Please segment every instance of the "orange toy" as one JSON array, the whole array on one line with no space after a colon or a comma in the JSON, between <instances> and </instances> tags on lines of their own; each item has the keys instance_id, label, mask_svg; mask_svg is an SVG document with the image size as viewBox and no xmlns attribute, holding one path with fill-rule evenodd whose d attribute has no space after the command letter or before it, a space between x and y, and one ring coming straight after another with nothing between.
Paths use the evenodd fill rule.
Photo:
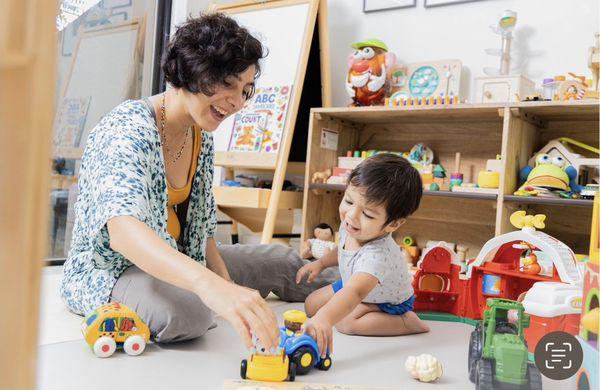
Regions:
<instances>
[{"instance_id":1,"label":"orange toy","mask_svg":"<svg viewBox=\"0 0 600 390\"><path fill-rule=\"evenodd\" d=\"M353 106L364 106L383 105L385 100L387 75L387 70L393 66L396 60L395 55L391 53L388 53L388 49L384 42L377 39L369 39L362 42L355 43L351 46L356 50L348 57L348 72L346 82L346 89L353 102Z\"/></svg>"},{"instance_id":2,"label":"orange toy","mask_svg":"<svg viewBox=\"0 0 600 390\"><path fill-rule=\"evenodd\" d=\"M542 271L541 267L538 263L538 258L533 252L536 248L530 244L524 241L518 244L518 248L527 249L521 256L522 265L520 268L521 272L531 275L537 275Z\"/></svg>"}]
</instances>

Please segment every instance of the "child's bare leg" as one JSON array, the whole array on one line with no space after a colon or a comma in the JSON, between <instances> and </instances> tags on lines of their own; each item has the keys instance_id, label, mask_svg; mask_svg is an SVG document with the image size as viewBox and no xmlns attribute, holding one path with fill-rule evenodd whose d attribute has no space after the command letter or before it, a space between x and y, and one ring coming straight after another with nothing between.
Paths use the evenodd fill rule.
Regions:
<instances>
[{"instance_id":1,"label":"child's bare leg","mask_svg":"<svg viewBox=\"0 0 600 390\"><path fill-rule=\"evenodd\" d=\"M428 332L430 329L414 312L410 311L402 315L394 315L382 312L377 305L360 303L353 312L336 325L336 329L342 333L354 335L373 336L392 336Z\"/></svg>"},{"instance_id":2,"label":"child's bare leg","mask_svg":"<svg viewBox=\"0 0 600 390\"><path fill-rule=\"evenodd\" d=\"M334 293L333 289L331 285L328 285L314 291L306 298L305 305L305 310L308 316L311 317L323 306L333 297Z\"/></svg>"}]
</instances>

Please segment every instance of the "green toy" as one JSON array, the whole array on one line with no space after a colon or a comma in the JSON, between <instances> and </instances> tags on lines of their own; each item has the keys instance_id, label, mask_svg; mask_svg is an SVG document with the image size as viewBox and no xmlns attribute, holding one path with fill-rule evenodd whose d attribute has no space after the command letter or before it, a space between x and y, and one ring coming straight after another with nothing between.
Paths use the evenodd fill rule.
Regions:
<instances>
[{"instance_id":1,"label":"green toy","mask_svg":"<svg viewBox=\"0 0 600 390\"><path fill-rule=\"evenodd\" d=\"M437 178L445 178L446 176L446 171L444 167L440 164L437 164L434 168L432 174L433 172L433 176Z\"/></svg>"},{"instance_id":2,"label":"green toy","mask_svg":"<svg viewBox=\"0 0 600 390\"><path fill-rule=\"evenodd\" d=\"M579 192L581 187L577 183L577 171L571 166L567 166L565 160L559 156L551 157L549 154L537 154L535 161L535 167L526 166L521 170L520 175L521 182L525 181L514 195L525 196L536 195L535 191L531 191L536 187L541 187L550 190L569 192L570 191Z\"/></svg>"},{"instance_id":3,"label":"green toy","mask_svg":"<svg viewBox=\"0 0 600 390\"><path fill-rule=\"evenodd\" d=\"M499 384L515 386L535 390L542 389L541 373L533 363L528 363L528 351L524 336L524 329L529 326L530 320L521 303L507 299L489 298L487 304L489 308L485 311L483 320L478 323L470 338L468 361L469 379L476 384L476 390L491 390ZM515 323L509 322L509 311L517 314Z\"/></svg>"}]
</instances>

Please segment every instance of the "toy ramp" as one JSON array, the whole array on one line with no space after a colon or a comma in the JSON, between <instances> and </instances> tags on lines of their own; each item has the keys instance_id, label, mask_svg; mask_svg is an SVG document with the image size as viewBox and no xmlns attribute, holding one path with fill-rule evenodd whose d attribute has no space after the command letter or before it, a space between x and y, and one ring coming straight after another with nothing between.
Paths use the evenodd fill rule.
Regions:
<instances>
[{"instance_id":1,"label":"toy ramp","mask_svg":"<svg viewBox=\"0 0 600 390\"><path fill-rule=\"evenodd\" d=\"M480 266L485 262L491 261L500 247L505 244L514 241L525 241L535 246L545 253L549 255L552 260L561 281L565 283L574 284L582 284L582 278L576 265L576 259L574 254L568 246L545 233L538 231L514 231L494 238L490 240L484 245L476 259L469 265L467 274L470 279L473 266Z\"/></svg>"}]
</instances>

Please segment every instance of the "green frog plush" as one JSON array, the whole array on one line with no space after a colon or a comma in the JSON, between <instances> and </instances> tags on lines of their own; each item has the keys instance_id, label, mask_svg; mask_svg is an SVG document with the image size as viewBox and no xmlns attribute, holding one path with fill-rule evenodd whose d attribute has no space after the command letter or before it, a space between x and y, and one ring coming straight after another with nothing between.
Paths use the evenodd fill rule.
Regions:
<instances>
[{"instance_id":1,"label":"green frog plush","mask_svg":"<svg viewBox=\"0 0 600 390\"><path fill-rule=\"evenodd\" d=\"M514 195L527 196L538 195L534 187L539 187L554 191L559 191L564 193L573 192L579 192L581 188L577 183L577 172L573 166L566 166L565 158L558 156L553 157L547 154L537 154L535 161L535 167L527 166L522 169L520 173L520 181L522 184Z\"/></svg>"}]
</instances>

